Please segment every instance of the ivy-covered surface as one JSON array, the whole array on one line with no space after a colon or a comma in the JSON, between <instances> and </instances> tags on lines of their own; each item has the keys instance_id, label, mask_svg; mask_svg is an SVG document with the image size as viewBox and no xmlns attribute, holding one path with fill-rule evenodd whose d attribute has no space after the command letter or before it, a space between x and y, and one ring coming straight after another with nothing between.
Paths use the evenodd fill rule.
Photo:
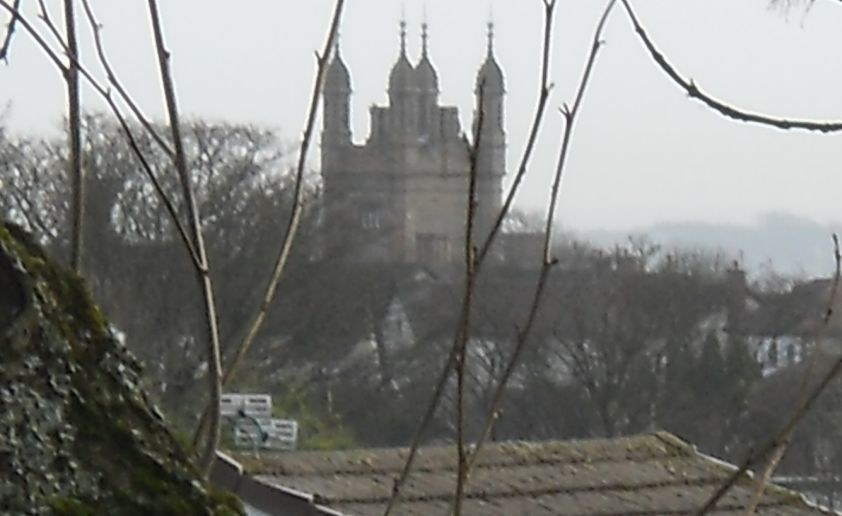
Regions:
<instances>
[{"instance_id":1,"label":"ivy-covered surface","mask_svg":"<svg viewBox=\"0 0 842 516\"><path fill-rule=\"evenodd\" d=\"M13 225L0 222L0 513L81 515L96 514L144 515L241 514L242 508L236 498L207 489L184 451L165 425L164 419L139 387L140 368L136 360L114 337L81 278L50 261L25 233Z\"/></svg>"}]
</instances>

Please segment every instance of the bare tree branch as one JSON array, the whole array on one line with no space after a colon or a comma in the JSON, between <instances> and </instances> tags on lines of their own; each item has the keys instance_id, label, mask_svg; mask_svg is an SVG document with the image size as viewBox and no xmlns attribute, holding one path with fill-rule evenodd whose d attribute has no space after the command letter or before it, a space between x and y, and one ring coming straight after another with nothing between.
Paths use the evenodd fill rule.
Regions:
<instances>
[{"instance_id":1,"label":"bare tree branch","mask_svg":"<svg viewBox=\"0 0 842 516\"><path fill-rule=\"evenodd\" d=\"M550 271L557 261L552 255L552 231L563 174L569 152L569 145L575 121L587 88L597 56L604 43L601 39L603 30L609 15L616 4L616 0L610 0L606 6L595 30L589 56L572 107L563 107L562 112L565 122L565 127L550 196L545 224L542 262L538 281L524 326L517 334L516 346L497 385L492 400L492 404L485 421L483 431L470 456L468 467L472 467L500 416L500 408L506 388L513 372L520 362L520 358L526 346L540 307Z\"/></svg>"},{"instance_id":2,"label":"bare tree branch","mask_svg":"<svg viewBox=\"0 0 842 516\"><path fill-rule=\"evenodd\" d=\"M78 62L79 56L76 29L74 0L64 0L66 43L69 62L65 71L68 101L68 142L69 146L68 161L68 171L71 178L71 266L75 272L81 273L83 247L83 223L85 194L81 147L81 122Z\"/></svg>"},{"instance_id":3,"label":"bare tree branch","mask_svg":"<svg viewBox=\"0 0 842 516\"><path fill-rule=\"evenodd\" d=\"M47 27L50 33L56 41L56 42L62 49L65 54L70 58L70 53L67 42L54 22L44 1L45 0L38 0L39 8L39 13L38 17L42 20Z\"/></svg>"},{"instance_id":4,"label":"bare tree branch","mask_svg":"<svg viewBox=\"0 0 842 516\"><path fill-rule=\"evenodd\" d=\"M221 366L219 337L213 286L210 275L208 258L201 227L201 221L193 191L181 134L176 96L169 64L170 52L166 49L156 0L148 0L149 13L155 41L155 45L168 114L175 154L174 164L180 178L184 198L187 208L192 240L198 254L199 266L194 270L203 295L203 306L206 318L206 331L209 391L209 395L211 406L208 427L208 436L199 463L200 472L207 479L216 456L216 452L220 435Z\"/></svg>"},{"instance_id":5,"label":"bare tree branch","mask_svg":"<svg viewBox=\"0 0 842 516\"><path fill-rule=\"evenodd\" d=\"M793 6L797 4L804 4L806 11L810 11L815 3L816 0L769 0L769 6L773 8L778 7L786 10ZM842 0L835 0L839 3L842 3Z\"/></svg>"},{"instance_id":6,"label":"bare tree branch","mask_svg":"<svg viewBox=\"0 0 842 516\"><path fill-rule=\"evenodd\" d=\"M706 502L704 506L695 513L698 516L706 514L714 509L721 498L726 495L741 477L753 466L766 458L771 457L768 462L769 467L768 476L770 476L780 459L777 455L781 456L792 436L798 423L803 419L832 381L842 373L842 355L840 355L829 370L811 392L803 398L782 429L761 447L751 452L741 464L711 496ZM836 268L827 308L823 314L822 325L828 325L831 317L837 296L842 258L840 254L838 236L834 233L833 238ZM765 485L765 479L759 485L761 492Z\"/></svg>"},{"instance_id":7,"label":"bare tree branch","mask_svg":"<svg viewBox=\"0 0 842 516\"><path fill-rule=\"evenodd\" d=\"M761 474L757 476L756 487L745 512L746 516L754 514L761 500L765 487L787 450L793 438L795 428L793 425L786 434L782 436L781 441L771 453ZM817 347L829 328L842 270L842 258L837 235L833 233L833 253L835 265L835 270L825 309L822 317L821 324L815 335L814 341ZM803 373L800 388L800 395L802 402L807 394L808 380L813 377L813 372L818 356L818 351L815 347L807 367Z\"/></svg>"},{"instance_id":8,"label":"bare tree branch","mask_svg":"<svg viewBox=\"0 0 842 516\"><path fill-rule=\"evenodd\" d=\"M477 261L480 265L484 260L501 229L503 221L510 210L521 183L526 173L543 120L552 87L549 78L550 48L552 37L553 17L556 0L542 0L544 5L544 22L540 82L537 105L525 147L511 186L508 191L501 209L490 231L478 253Z\"/></svg>"},{"instance_id":9,"label":"bare tree branch","mask_svg":"<svg viewBox=\"0 0 842 516\"><path fill-rule=\"evenodd\" d=\"M241 343L226 371L223 383L227 383L234 375L239 364L256 337L265 319L266 314L276 294L279 282L287 263L300 225L304 201L303 195L305 166L318 110L319 97L324 84L326 70L334 45L344 6L344 0L337 0L334 10L331 25L322 52L316 56L318 68L312 92L308 116L299 153L295 179L292 210L288 219L285 235L270 280L267 285L259 310L250 324L247 335Z\"/></svg>"},{"instance_id":10,"label":"bare tree branch","mask_svg":"<svg viewBox=\"0 0 842 516\"><path fill-rule=\"evenodd\" d=\"M42 36L36 31L32 25L26 18L22 16L18 7L19 1L12 5L6 0L0 0L0 7L3 7L30 35L42 49L49 58L60 71L64 72L65 66L59 57Z\"/></svg>"},{"instance_id":11,"label":"bare tree branch","mask_svg":"<svg viewBox=\"0 0 842 516\"><path fill-rule=\"evenodd\" d=\"M693 80L684 78L656 47L639 21L627 0L623 0L622 2L636 33L648 51L652 59L670 79L685 91L689 97L697 99L710 108L726 117L739 121L773 127L784 130L802 130L826 133L842 131L842 122L831 121L825 122L777 118L762 114L751 113L725 103L710 96L699 88Z\"/></svg>"},{"instance_id":12,"label":"bare tree branch","mask_svg":"<svg viewBox=\"0 0 842 516\"><path fill-rule=\"evenodd\" d=\"M195 267L199 268L200 264L197 253L187 232L177 215L174 205L157 179L150 165L143 155L127 121L113 99L109 91L104 88L87 70L82 64L76 60L75 64L81 74L108 105L110 109L117 119L126 136L131 148L164 204L185 246L189 253ZM66 68L61 59L41 35L25 17L6 0L0 0L0 6L18 19L18 22L59 70L64 75Z\"/></svg>"},{"instance_id":13,"label":"bare tree branch","mask_svg":"<svg viewBox=\"0 0 842 516\"><path fill-rule=\"evenodd\" d=\"M15 30L18 17L17 12L20 6L21 0L15 0L9 23L7 25L5 34L1 44L0 45L0 59L6 63L8 63L8 55L12 40Z\"/></svg>"},{"instance_id":14,"label":"bare tree branch","mask_svg":"<svg viewBox=\"0 0 842 516\"><path fill-rule=\"evenodd\" d=\"M106 74L108 82L116 89L122 99L126 104L139 122L156 143L165 151L170 158L174 158L174 152L172 148L157 131L153 125L141 111L137 104L118 79L111 66L106 56L102 42L102 25L97 21L89 0L82 0L83 7L85 11L88 22L92 32L99 60Z\"/></svg>"},{"instance_id":15,"label":"bare tree branch","mask_svg":"<svg viewBox=\"0 0 842 516\"><path fill-rule=\"evenodd\" d=\"M782 438L782 442L773 450L762 471L756 478L756 487L745 512L746 515L754 514L759 504L766 485L792 442L794 428ZM829 326L840 278L840 261L842 261L837 235L833 233L835 271L824 312L822 316L821 324L815 333L813 341L818 346L822 340ZM799 396L802 401L806 397L809 381L813 376L819 354L815 348L803 373L799 389Z\"/></svg>"},{"instance_id":16,"label":"bare tree branch","mask_svg":"<svg viewBox=\"0 0 842 516\"><path fill-rule=\"evenodd\" d=\"M509 210L527 169L542 123L551 88L549 80L549 70L554 12L557 0L542 0L544 7L544 27L539 91L536 109L527 142L513 184L508 193L505 201L480 251L476 253L473 274L474 278L478 275L496 236L500 231L504 218ZM463 337L458 330L449 354L433 389L430 400L415 430L404 466L393 484L391 495L383 516L389 516L399 502L401 489L409 476L422 439L441 401L450 374L457 365L459 350L459 343ZM473 281L464 292L462 306L457 327L461 327L468 318L471 304L467 299L472 297Z\"/></svg>"},{"instance_id":17,"label":"bare tree branch","mask_svg":"<svg viewBox=\"0 0 842 516\"><path fill-rule=\"evenodd\" d=\"M296 169L292 207L287 223L286 231L270 278L267 283L261 303L248 328L247 334L238 346L226 369L222 378L222 385L227 384L234 376L239 366L258 334L265 320L269 308L274 300L280 280L289 259L294 241L300 225L304 202L304 176L307 156L311 141L318 109L319 98L324 84L327 67L333 50L344 6L344 0L337 0L324 46L320 54L316 54L317 70L310 101L310 105L301 145ZM203 412L193 438L193 447L196 447L201 439L206 423L207 415L212 409L209 404Z\"/></svg>"},{"instance_id":18,"label":"bare tree branch","mask_svg":"<svg viewBox=\"0 0 842 516\"><path fill-rule=\"evenodd\" d=\"M476 129L473 142L469 149L469 175L465 221L464 255L465 269L465 294L463 298L463 317L457 331L456 348L457 346L456 361L457 401L456 405L457 429L457 474L453 514L460 516L467 473L467 455L465 447L465 415L464 411L465 377L467 358L467 347L470 337L471 309L476 276L476 248L474 242L474 232L477 201L476 194L478 160L484 127L485 115L485 77L479 85Z\"/></svg>"}]
</instances>

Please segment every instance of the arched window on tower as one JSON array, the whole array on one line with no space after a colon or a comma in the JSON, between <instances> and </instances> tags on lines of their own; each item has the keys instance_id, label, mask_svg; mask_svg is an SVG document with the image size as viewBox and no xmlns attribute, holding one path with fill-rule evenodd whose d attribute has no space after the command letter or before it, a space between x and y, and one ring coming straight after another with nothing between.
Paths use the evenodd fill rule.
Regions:
<instances>
[{"instance_id":1,"label":"arched window on tower","mask_svg":"<svg viewBox=\"0 0 842 516\"><path fill-rule=\"evenodd\" d=\"M423 95L418 98L418 113L419 135L419 140L425 143L429 141L430 125L429 114L427 106L428 101Z\"/></svg>"},{"instance_id":2,"label":"arched window on tower","mask_svg":"<svg viewBox=\"0 0 842 516\"><path fill-rule=\"evenodd\" d=\"M381 207L373 204L363 206L360 223L363 229L370 231L376 231L382 229L385 219L385 215Z\"/></svg>"}]
</instances>

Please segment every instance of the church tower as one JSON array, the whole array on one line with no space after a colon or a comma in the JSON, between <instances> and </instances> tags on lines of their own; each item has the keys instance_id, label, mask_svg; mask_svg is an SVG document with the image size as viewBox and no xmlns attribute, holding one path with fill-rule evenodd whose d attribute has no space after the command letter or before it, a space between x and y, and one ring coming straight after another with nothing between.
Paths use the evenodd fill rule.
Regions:
<instances>
[{"instance_id":1,"label":"church tower","mask_svg":"<svg viewBox=\"0 0 842 516\"><path fill-rule=\"evenodd\" d=\"M416 263L431 266L449 267L459 262L465 231L465 208L471 163L457 106L440 105L439 77L432 63L427 23L421 24L421 56L414 66L407 55L406 22L401 19L399 52L388 76L388 104L370 106L371 132L363 144L353 142L350 121L351 77L338 47L327 69L323 93L322 172L324 190L322 220L323 257L362 262ZM501 206L502 184L506 163L506 140L503 117L504 79L494 55L493 26L489 25L486 57L476 79L477 106L474 115L474 133L479 137L475 232L478 243L486 237Z\"/></svg>"},{"instance_id":2,"label":"church tower","mask_svg":"<svg viewBox=\"0 0 842 516\"><path fill-rule=\"evenodd\" d=\"M474 136L479 142L477 161L477 239L480 243L485 239L502 204L502 181L506 168L506 136L504 128L504 103L505 87L503 74L494 54L494 26L490 21L488 25L486 58L477 75L475 92L477 109L474 114Z\"/></svg>"}]
</instances>

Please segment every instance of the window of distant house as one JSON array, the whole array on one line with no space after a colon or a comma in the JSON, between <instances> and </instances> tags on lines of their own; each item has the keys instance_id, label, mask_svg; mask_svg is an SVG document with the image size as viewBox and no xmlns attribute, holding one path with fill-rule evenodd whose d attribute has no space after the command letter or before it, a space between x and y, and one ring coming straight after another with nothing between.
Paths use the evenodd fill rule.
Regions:
<instances>
[{"instance_id":1,"label":"window of distant house","mask_svg":"<svg viewBox=\"0 0 842 516\"><path fill-rule=\"evenodd\" d=\"M778 365L779 352L777 340L773 339L770 343L768 351L768 358L771 365L776 366Z\"/></svg>"}]
</instances>

